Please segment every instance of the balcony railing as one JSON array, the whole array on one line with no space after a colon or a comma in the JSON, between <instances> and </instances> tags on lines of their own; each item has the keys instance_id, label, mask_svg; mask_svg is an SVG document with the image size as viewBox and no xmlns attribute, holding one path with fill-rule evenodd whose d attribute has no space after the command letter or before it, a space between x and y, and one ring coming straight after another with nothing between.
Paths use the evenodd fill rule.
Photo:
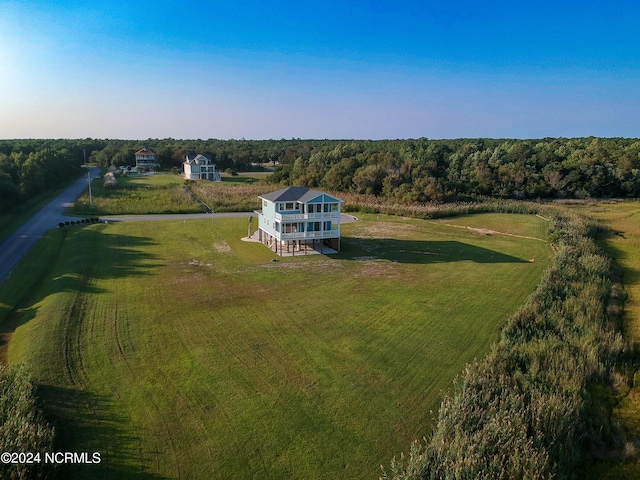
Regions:
<instances>
[{"instance_id":1,"label":"balcony railing","mask_svg":"<svg viewBox=\"0 0 640 480\"><path fill-rule=\"evenodd\" d=\"M287 213L283 213L275 212L275 220L286 221L304 220L321 219L325 219L340 218L340 212L333 211L331 212L311 213L307 214Z\"/></svg>"},{"instance_id":2,"label":"balcony railing","mask_svg":"<svg viewBox=\"0 0 640 480\"><path fill-rule=\"evenodd\" d=\"M280 240L304 240L308 239L329 238L340 238L340 229L334 229L336 230L318 231L298 232L286 233L280 233Z\"/></svg>"}]
</instances>

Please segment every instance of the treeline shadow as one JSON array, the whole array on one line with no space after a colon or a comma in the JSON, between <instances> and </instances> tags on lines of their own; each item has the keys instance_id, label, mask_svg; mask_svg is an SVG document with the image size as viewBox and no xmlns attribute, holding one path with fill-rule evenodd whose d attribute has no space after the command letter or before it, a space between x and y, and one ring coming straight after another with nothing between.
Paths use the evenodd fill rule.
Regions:
<instances>
[{"instance_id":1,"label":"treeline shadow","mask_svg":"<svg viewBox=\"0 0 640 480\"><path fill-rule=\"evenodd\" d=\"M32 286L32 293L27 300L32 305L52 294L63 292L75 292L83 294L107 293L105 289L98 286L96 280L126 278L124 277L150 275L152 269L163 264L154 261L157 257L144 249L156 242L148 237L115 234L103 232L107 226L95 226L91 228L70 229L67 234L55 258L51 259L56 264L44 270L41 277ZM104 268L100 265L107 261L110 267Z\"/></svg>"},{"instance_id":2,"label":"treeline shadow","mask_svg":"<svg viewBox=\"0 0 640 480\"><path fill-rule=\"evenodd\" d=\"M387 238L364 238L342 237L341 250L335 258L351 260L366 260L381 259L399 263L426 264L467 261L471 261L479 263L527 263L529 259L520 258L489 249L457 241L440 241L402 240Z\"/></svg>"},{"instance_id":3,"label":"treeline shadow","mask_svg":"<svg viewBox=\"0 0 640 480\"><path fill-rule=\"evenodd\" d=\"M37 392L43 404L45 417L55 429L53 452L72 452L80 454L84 453L92 463L55 463L53 470L55 479L99 479L108 478L112 479L131 478L142 480L164 480L166 477L146 471L142 464L139 440L130 434L124 426L130 422L113 399L106 396L58 386L41 384L37 386ZM93 457L94 453L100 454L99 463Z\"/></svg>"},{"instance_id":4,"label":"treeline shadow","mask_svg":"<svg viewBox=\"0 0 640 480\"><path fill-rule=\"evenodd\" d=\"M611 257L615 259L621 270L621 276L623 284L632 285L636 285L640 283L640 270L630 267L629 259L630 255L624 251L616 247L610 240L617 236L621 238L626 239L625 233L620 231L611 231L611 230L599 236L599 241L604 243L606 247L606 251ZM625 265L624 267L619 265L624 261Z\"/></svg>"},{"instance_id":5,"label":"treeline shadow","mask_svg":"<svg viewBox=\"0 0 640 480\"><path fill-rule=\"evenodd\" d=\"M75 228L65 231L63 239L44 240L60 242L53 248L48 248L42 245L35 246L43 253L25 257L12 274L11 281L21 288L28 288L29 292L20 292L20 299L17 304L14 298L2 298L16 294L16 288L6 288L0 291L0 302L10 306L13 311L11 322L3 322L0 326L0 332L11 334L18 326L23 325L35 318L38 311L38 305L49 296L65 292L72 292L81 295L107 293L105 289L98 286L100 280L150 275L153 268L163 265L145 248L158 243L148 237L115 234L105 232L107 225L95 225L90 228ZM107 269L99 264L106 261L110 264Z\"/></svg>"}]
</instances>

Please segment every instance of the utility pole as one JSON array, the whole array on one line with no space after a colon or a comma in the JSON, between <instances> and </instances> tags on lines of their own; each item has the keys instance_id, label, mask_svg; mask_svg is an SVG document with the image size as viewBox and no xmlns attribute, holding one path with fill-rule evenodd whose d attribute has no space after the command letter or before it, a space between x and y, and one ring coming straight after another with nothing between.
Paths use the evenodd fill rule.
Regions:
<instances>
[{"instance_id":1,"label":"utility pole","mask_svg":"<svg viewBox=\"0 0 640 480\"><path fill-rule=\"evenodd\" d=\"M87 172L88 182L89 196L90 204L90 208L92 208L92 199L91 184L91 180L90 171Z\"/></svg>"}]
</instances>

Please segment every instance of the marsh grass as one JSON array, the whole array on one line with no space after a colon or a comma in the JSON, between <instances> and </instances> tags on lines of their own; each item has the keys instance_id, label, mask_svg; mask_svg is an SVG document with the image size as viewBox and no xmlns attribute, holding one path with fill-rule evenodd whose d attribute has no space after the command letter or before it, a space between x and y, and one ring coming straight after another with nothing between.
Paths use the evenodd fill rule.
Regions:
<instances>
[{"instance_id":1,"label":"marsh grass","mask_svg":"<svg viewBox=\"0 0 640 480\"><path fill-rule=\"evenodd\" d=\"M183 179L175 175L132 175L117 177L117 185L106 188L100 178L92 181L92 200L93 208L90 208L88 190L80 196L73 206L72 213L79 216L92 216L130 214L192 213L203 213L203 208L200 204L196 203L185 189Z\"/></svg>"},{"instance_id":2,"label":"marsh grass","mask_svg":"<svg viewBox=\"0 0 640 480\"><path fill-rule=\"evenodd\" d=\"M53 451L53 443L54 431L46 422L36 401L35 389L30 379L29 373L24 365L6 366L0 364L0 451L4 454L8 453L41 455L38 457L32 456L24 459L16 458L14 462L7 462L3 459L0 465L0 478L7 479L42 479L53 478L53 466L45 462L44 453Z\"/></svg>"}]
</instances>

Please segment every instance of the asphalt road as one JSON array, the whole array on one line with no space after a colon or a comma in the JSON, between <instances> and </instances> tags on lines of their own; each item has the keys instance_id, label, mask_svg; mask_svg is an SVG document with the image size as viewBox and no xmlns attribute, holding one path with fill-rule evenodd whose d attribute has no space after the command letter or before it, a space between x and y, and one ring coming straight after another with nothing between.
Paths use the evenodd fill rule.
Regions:
<instances>
[{"instance_id":1,"label":"asphalt road","mask_svg":"<svg viewBox=\"0 0 640 480\"><path fill-rule=\"evenodd\" d=\"M67 217L63 215L64 210L73 203L88 186L87 176L85 174L57 197L43 208L20 227L0 245L0 282L5 280L28 251L33 247L46 231L52 228L58 228L58 223L67 220L77 220L77 217ZM100 176L100 168L89 168L91 177L96 178Z\"/></svg>"}]
</instances>

